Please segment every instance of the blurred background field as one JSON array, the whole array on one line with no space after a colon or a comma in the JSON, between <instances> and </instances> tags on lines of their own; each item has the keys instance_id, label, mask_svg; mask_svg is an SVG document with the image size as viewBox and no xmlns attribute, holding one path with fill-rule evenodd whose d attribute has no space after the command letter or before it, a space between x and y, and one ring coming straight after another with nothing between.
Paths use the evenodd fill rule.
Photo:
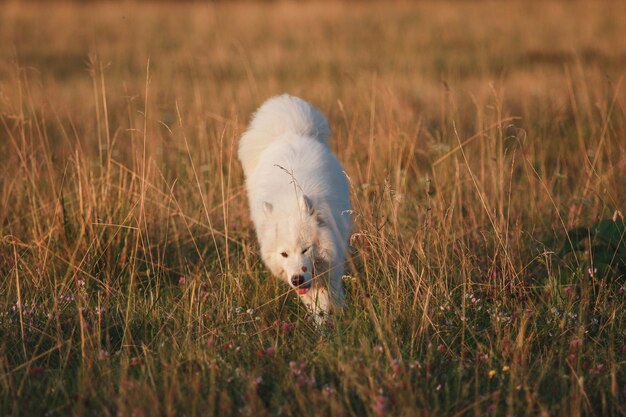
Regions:
<instances>
[{"instance_id":1,"label":"blurred background field","mask_svg":"<svg viewBox=\"0 0 626 417\"><path fill-rule=\"evenodd\" d=\"M0 8L0 415L310 415L474 415L620 415L626 411L626 320L624 214L626 205L626 4L619 2L217 2L6 2ZM324 329L315 329L293 295L263 269L248 215L241 169L236 158L237 141L254 110L268 97L285 91L311 101L328 116L332 131L331 144L351 180L355 222L347 277L348 307Z\"/></svg>"}]
</instances>

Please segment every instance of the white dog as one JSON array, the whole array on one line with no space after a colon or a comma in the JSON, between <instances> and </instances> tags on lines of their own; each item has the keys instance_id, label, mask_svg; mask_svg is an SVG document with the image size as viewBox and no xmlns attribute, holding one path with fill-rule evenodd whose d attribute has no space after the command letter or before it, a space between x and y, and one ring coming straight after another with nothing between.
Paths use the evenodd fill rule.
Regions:
<instances>
[{"instance_id":1,"label":"white dog","mask_svg":"<svg viewBox=\"0 0 626 417\"><path fill-rule=\"evenodd\" d=\"M328 146L329 127L323 115L309 103L299 98L285 94L268 99L255 113L248 129L241 137L238 154L244 170L252 220L255 226L263 261L273 274L290 285L313 314L318 316L343 306L345 296L342 283L349 231L351 225L349 191L346 175Z\"/></svg>"}]
</instances>

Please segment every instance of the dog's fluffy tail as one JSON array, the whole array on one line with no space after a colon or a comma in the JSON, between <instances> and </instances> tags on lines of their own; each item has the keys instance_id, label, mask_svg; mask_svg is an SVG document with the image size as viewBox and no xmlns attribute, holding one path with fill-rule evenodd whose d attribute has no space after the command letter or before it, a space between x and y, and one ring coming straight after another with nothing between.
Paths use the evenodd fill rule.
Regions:
<instances>
[{"instance_id":1,"label":"dog's fluffy tail","mask_svg":"<svg viewBox=\"0 0 626 417\"><path fill-rule=\"evenodd\" d=\"M284 135L291 134L312 137L326 144L330 133L327 121L318 109L306 101L294 96L285 94L272 97L263 103L254 115L247 130L240 139L238 154L246 175L253 171L257 164L259 156L271 143L279 139Z\"/></svg>"}]
</instances>

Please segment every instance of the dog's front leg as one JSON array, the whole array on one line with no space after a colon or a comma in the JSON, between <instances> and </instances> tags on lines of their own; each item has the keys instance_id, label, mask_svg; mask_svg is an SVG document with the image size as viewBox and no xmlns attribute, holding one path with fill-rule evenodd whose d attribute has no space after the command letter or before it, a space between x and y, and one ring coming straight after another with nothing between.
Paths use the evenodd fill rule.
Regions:
<instances>
[{"instance_id":1,"label":"dog's front leg","mask_svg":"<svg viewBox=\"0 0 626 417\"><path fill-rule=\"evenodd\" d=\"M345 301L345 294L342 282L343 272L343 268L335 267L330 270L323 282L317 281L309 292L305 295L301 297L302 302L306 305L315 320L316 324L322 325L332 312L337 312L343 308Z\"/></svg>"},{"instance_id":2,"label":"dog's front leg","mask_svg":"<svg viewBox=\"0 0 626 417\"><path fill-rule=\"evenodd\" d=\"M320 286L314 286L308 293L301 297L302 301L316 320L319 317L327 316L332 310L332 303L327 288Z\"/></svg>"}]
</instances>

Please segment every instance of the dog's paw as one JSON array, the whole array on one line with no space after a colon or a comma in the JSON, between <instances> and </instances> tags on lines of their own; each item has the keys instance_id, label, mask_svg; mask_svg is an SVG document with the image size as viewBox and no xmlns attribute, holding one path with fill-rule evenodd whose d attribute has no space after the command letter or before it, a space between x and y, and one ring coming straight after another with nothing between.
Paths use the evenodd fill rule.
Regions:
<instances>
[{"instance_id":1,"label":"dog's paw","mask_svg":"<svg viewBox=\"0 0 626 417\"><path fill-rule=\"evenodd\" d=\"M332 316L328 314L323 312L311 314L309 316L310 321L314 324L316 328L324 333L331 332L335 330L335 322Z\"/></svg>"}]
</instances>

